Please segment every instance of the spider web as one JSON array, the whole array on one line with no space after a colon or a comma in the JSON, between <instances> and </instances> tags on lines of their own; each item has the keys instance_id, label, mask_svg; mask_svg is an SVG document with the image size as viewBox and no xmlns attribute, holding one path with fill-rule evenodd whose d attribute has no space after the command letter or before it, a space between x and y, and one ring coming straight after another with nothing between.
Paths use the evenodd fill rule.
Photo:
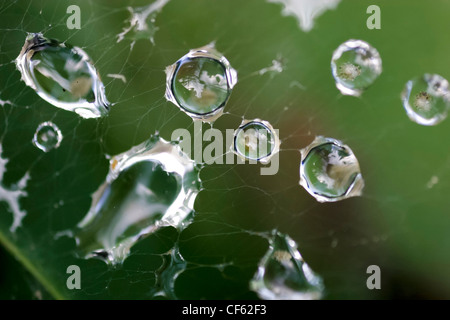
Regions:
<instances>
[{"instance_id":1,"label":"spider web","mask_svg":"<svg viewBox=\"0 0 450 320\"><path fill-rule=\"evenodd\" d=\"M429 211L433 222L439 221L446 201L437 195L449 187L450 157L437 141L450 131L448 122L427 131L408 121L401 107L399 94L408 77L426 70L408 67L426 50L418 48L414 55L404 61L391 49L389 18L402 10L381 0L387 15L384 29L370 33L365 27L365 5L355 1L344 1L336 8L316 17L312 30L301 30L297 19L282 14L283 7L273 1L194 1L187 4L181 0L160 1L163 5L149 16L155 21L147 21L152 35L133 39L130 27L132 10L148 5L149 1L80 1L81 30L68 30L66 25L68 1L18 1L0 2L0 120L1 164L5 163L0 192L0 240L41 282L53 296L65 298L151 298L159 297L189 299L257 298L247 286L268 246L268 237L274 228L286 233L296 241L305 260L324 280L328 298L370 298L415 295L419 288L434 288L432 284L416 279L425 269L412 252L433 245L418 243L429 235L418 226L423 222L418 212ZM164 228L137 243L121 267L112 268L97 260L78 259L73 253L76 245L69 231L84 217L89 208L92 194L104 180L108 169L108 156L118 154L146 140L157 131L167 141L176 128L186 128L194 133L192 120L164 98L165 84L164 69L193 48L214 42L238 73L238 80L223 115L212 125L219 130L236 129L243 119L263 118L279 130L281 139L279 172L272 176L260 176L261 165L237 164L204 165L200 172L203 188L196 200L194 222L181 232L171 228ZM28 32L37 32L81 48L89 54L101 76L108 99L113 103L108 117L87 120L46 103L22 82L14 64ZM363 196L331 204L319 204L298 184L300 149L310 144L317 134L340 139L350 146L359 160L366 185ZM332 52L339 44L352 37L365 39L386 56L390 76L385 74L360 98L342 96L334 86L329 65ZM61 130L64 137L58 149L45 154L33 146L31 141L38 124L52 120ZM384 291L369 291L366 287L366 268L373 263L383 270ZM81 291L66 290L66 267L73 264L79 265L83 273ZM24 214L20 222L14 221L15 210L7 198L9 193L20 192L15 198ZM423 68L437 69L444 77L450 75L450 66L430 63ZM448 223L437 227L437 234L442 235ZM412 262L414 266L405 275L402 270ZM403 72L402 76L392 79L393 71ZM389 54L400 64L392 67ZM400 285L408 288L399 293L396 288ZM433 50L432 54L438 59L443 55ZM439 13L430 8L430 17ZM439 256L429 253L430 260Z\"/></svg>"}]
</instances>

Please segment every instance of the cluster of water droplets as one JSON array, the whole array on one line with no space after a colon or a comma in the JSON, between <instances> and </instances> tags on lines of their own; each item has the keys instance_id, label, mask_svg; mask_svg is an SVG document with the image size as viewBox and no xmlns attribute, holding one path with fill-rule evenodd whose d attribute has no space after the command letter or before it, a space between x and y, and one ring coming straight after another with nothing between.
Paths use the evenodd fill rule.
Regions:
<instances>
[{"instance_id":1,"label":"cluster of water droplets","mask_svg":"<svg viewBox=\"0 0 450 320\"><path fill-rule=\"evenodd\" d=\"M213 122L222 115L224 108L233 88L237 81L237 72L231 66L227 59L215 49L213 43L203 47L191 50L176 62L166 68L166 99L172 102L193 119L205 122Z\"/></svg>"},{"instance_id":2,"label":"cluster of water droplets","mask_svg":"<svg viewBox=\"0 0 450 320\"><path fill-rule=\"evenodd\" d=\"M80 255L84 257L98 257L112 264L121 263L127 256L131 247L135 243L143 236L151 233L164 226L171 226L181 229L187 226L193 218L193 207L196 196L200 189L199 171L193 160L186 155L177 144L165 141L156 134L147 141L135 147L124 153L112 157L110 161L110 169L105 181L93 195L92 205L88 213L78 225L76 236Z\"/></svg>"},{"instance_id":3,"label":"cluster of water droplets","mask_svg":"<svg viewBox=\"0 0 450 320\"><path fill-rule=\"evenodd\" d=\"M41 33L32 33L27 36L24 46L16 60L16 65L22 76L22 80L38 94L42 99L59 108L75 112L84 118L95 118L107 114L109 107L104 91L104 86L97 71L87 54L80 48L71 46L65 43L45 38Z\"/></svg>"},{"instance_id":4,"label":"cluster of water droplets","mask_svg":"<svg viewBox=\"0 0 450 320\"><path fill-rule=\"evenodd\" d=\"M97 257L110 264L122 263L138 240L164 226L172 226L181 230L193 221L194 201L201 187L198 166L173 142L168 142L155 135L145 142L111 158L108 174L104 182L93 195L91 207L85 217L77 226L75 237L80 257ZM85 118L94 118L106 115L109 107L99 75L87 54L80 48L46 38L40 33L28 34L22 50L16 60L16 65L22 76L22 80L43 99L56 107L75 112ZM203 47L191 50L177 61L166 68L166 98L194 120L212 123L221 116L237 80L237 74L223 54L217 51L212 43ZM358 161L350 147L335 139L318 136L311 144L301 150L300 185L319 202L333 202L361 195L364 183ZM296 244L289 236L273 231L268 251L259 264L250 286L262 299L319 299L325 294L322 279L312 271L302 258ZM331 63L332 75L341 94L360 96L382 73L382 62L378 51L365 41L351 39L340 45L333 53ZM402 95L403 105L410 119L422 125L434 125L445 119L450 105L450 97L447 80L437 74L426 74L407 82ZM265 119L243 120L235 132L232 151L243 159L266 164L280 149L279 133ZM153 25L155 16L170 0L158 0L151 5L139 8L128 8L131 14L130 23L118 37L118 43L127 37L133 40L146 38L153 42L154 32L158 29ZM328 8L334 8L340 0L315 2L304 0L309 6L298 6L291 1L268 0L272 2L283 2L286 13L297 15L304 30L309 30L314 17ZM53 122L44 122L38 126L33 139L34 145L45 152L58 148L62 139L61 131ZM169 254L171 262L162 280L172 293L175 277L187 264L175 247ZM280 73L282 67L274 62L274 66L261 70L260 75L272 69Z\"/></svg>"},{"instance_id":5,"label":"cluster of water droplets","mask_svg":"<svg viewBox=\"0 0 450 320\"><path fill-rule=\"evenodd\" d=\"M417 77L407 82L402 93L402 102L408 116L411 120L419 124L429 126L438 124L446 118L450 105L450 99L449 84L447 80L441 76L436 74L424 74L423 76Z\"/></svg>"}]
</instances>

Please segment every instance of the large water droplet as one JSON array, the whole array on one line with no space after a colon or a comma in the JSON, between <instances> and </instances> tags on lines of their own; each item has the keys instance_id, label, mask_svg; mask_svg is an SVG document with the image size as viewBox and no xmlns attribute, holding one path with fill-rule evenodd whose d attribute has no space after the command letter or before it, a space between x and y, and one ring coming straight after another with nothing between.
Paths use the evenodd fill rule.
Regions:
<instances>
[{"instance_id":1,"label":"large water droplet","mask_svg":"<svg viewBox=\"0 0 450 320\"><path fill-rule=\"evenodd\" d=\"M425 74L424 76L418 77L407 82L404 90L402 93L402 97L403 105L409 118L416 123L429 126L438 124L446 118L448 110L450 106L450 97L448 81L439 75L435 74Z\"/></svg>"},{"instance_id":2,"label":"large water droplet","mask_svg":"<svg viewBox=\"0 0 450 320\"><path fill-rule=\"evenodd\" d=\"M318 136L310 145L301 150L300 179L300 185L304 187L318 202L333 202L355 196L361 195L364 185L358 161L351 149L340 141L335 139Z\"/></svg>"},{"instance_id":3,"label":"large water droplet","mask_svg":"<svg viewBox=\"0 0 450 320\"><path fill-rule=\"evenodd\" d=\"M61 132L59 128L55 124L51 122L45 122L40 124L37 128L32 141L35 146L45 152L49 152L50 150L55 149L59 147L63 137Z\"/></svg>"},{"instance_id":4,"label":"large water droplet","mask_svg":"<svg viewBox=\"0 0 450 320\"><path fill-rule=\"evenodd\" d=\"M251 289L256 292L261 299L270 300L307 300L320 299L324 291L323 281L319 276L312 271L310 267L306 264L297 248L297 244L288 236L274 230L269 243L269 249L259 264L257 272L250 283Z\"/></svg>"},{"instance_id":5,"label":"large water droplet","mask_svg":"<svg viewBox=\"0 0 450 320\"><path fill-rule=\"evenodd\" d=\"M40 33L28 34L24 45L16 61L16 65L22 76L23 81L37 92L40 97L56 107L75 112L85 118L99 117L107 113L109 104L104 93L104 87L96 70L87 54L81 48L73 47L55 40L49 40Z\"/></svg>"},{"instance_id":6,"label":"large water droplet","mask_svg":"<svg viewBox=\"0 0 450 320\"><path fill-rule=\"evenodd\" d=\"M252 120L244 120L234 134L234 146L233 150L236 154L244 159L260 161L262 163L268 163L273 155L279 151L279 144L280 144L277 132L273 128L269 122L258 119Z\"/></svg>"},{"instance_id":7,"label":"large water droplet","mask_svg":"<svg viewBox=\"0 0 450 320\"><path fill-rule=\"evenodd\" d=\"M200 188L199 173L193 161L184 153L178 145L167 142L157 136L153 136L147 141L119 155L113 157L110 161L110 169L105 181L93 195L92 205L88 213L83 220L78 224L79 230L76 235L81 255L87 257L99 257L110 263L120 263L125 259L129 252L130 247L143 236L153 232L163 226L173 226L177 228L183 228L191 222L193 215L193 207L195 198Z\"/></svg>"},{"instance_id":8,"label":"large water droplet","mask_svg":"<svg viewBox=\"0 0 450 320\"><path fill-rule=\"evenodd\" d=\"M337 88L341 91L342 94L349 95L358 96L376 80L382 71L382 63L381 58L377 50L366 42L359 40L348 40L337 48L333 54L331 63L332 73L335 80Z\"/></svg>"},{"instance_id":9,"label":"large water droplet","mask_svg":"<svg viewBox=\"0 0 450 320\"><path fill-rule=\"evenodd\" d=\"M190 50L190 52L181 58L174 64L166 68L166 98L195 120L201 120L205 122L213 122L222 114L226 103L237 80L237 74L225 57L214 49L213 45L208 45L201 48Z\"/></svg>"}]
</instances>

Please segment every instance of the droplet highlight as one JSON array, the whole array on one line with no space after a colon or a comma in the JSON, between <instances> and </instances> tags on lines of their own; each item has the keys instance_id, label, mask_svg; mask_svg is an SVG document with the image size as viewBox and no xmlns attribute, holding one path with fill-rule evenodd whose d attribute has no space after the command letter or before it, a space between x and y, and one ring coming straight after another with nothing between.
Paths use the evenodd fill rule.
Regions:
<instances>
[{"instance_id":1,"label":"droplet highlight","mask_svg":"<svg viewBox=\"0 0 450 320\"><path fill-rule=\"evenodd\" d=\"M232 90L237 81L237 73L231 66L227 59L210 44L201 48L190 50L190 52L181 58L174 64L166 68L166 99L170 101L176 105L194 120L200 120L204 122L212 122L222 115L225 106L228 100Z\"/></svg>"},{"instance_id":2,"label":"droplet highlight","mask_svg":"<svg viewBox=\"0 0 450 320\"><path fill-rule=\"evenodd\" d=\"M193 207L196 196L200 189L199 170L192 160L182 151L179 145L166 141L156 135L145 142L125 152L110 159L110 169L105 181L93 195L92 205L86 216L78 225L76 236L80 255L87 258L96 257L112 264L121 263L127 256L132 245L142 237L155 231L159 228L165 226L171 226L181 229L187 226L192 220L194 212Z\"/></svg>"},{"instance_id":3,"label":"droplet highlight","mask_svg":"<svg viewBox=\"0 0 450 320\"><path fill-rule=\"evenodd\" d=\"M336 82L336 86L340 91L344 95L360 96L365 89L372 85L382 72L382 60L377 50L366 42L361 40L348 40L337 48L334 52L332 57L331 66L333 76Z\"/></svg>"},{"instance_id":4,"label":"droplet highlight","mask_svg":"<svg viewBox=\"0 0 450 320\"><path fill-rule=\"evenodd\" d=\"M310 145L301 150L300 179L300 183L318 202L333 202L361 195L364 184L358 161L351 149L340 141L335 139L318 136Z\"/></svg>"},{"instance_id":5,"label":"droplet highlight","mask_svg":"<svg viewBox=\"0 0 450 320\"><path fill-rule=\"evenodd\" d=\"M35 146L44 152L48 152L59 147L63 138L63 136L59 128L52 122L48 121L40 124L37 128L32 141Z\"/></svg>"},{"instance_id":6,"label":"droplet highlight","mask_svg":"<svg viewBox=\"0 0 450 320\"><path fill-rule=\"evenodd\" d=\"M80 48L71 46L67 44L45 38L41 33L32 33L27 36L25 43L16 61L17 69L21 72L22 78L26 85L34 89L39 96L49 103L59 108L77 113L84 118L96 118L107 114L109 107L104 91L104 86L97 71L87 54Z\"/></svg>"},{"instance_id":7,"label":"droplet highlight","mask_svg":"<svg viewBox=\"0 0 450 320\"><path fill-rule=\"evenodd\" d=\"M324 287L322 278L313 271L303 259L294 240L288 236L273 230L269 243L269 249L260 262L256 273L250 283L251 290L255 291L261 299L270 300L316 300L321 298L324 293Z\"/></svg>"},{"instance_id":8,"label":"droplet highlight","mask_svg":"<svg viewBox=\"0 0 450 320\"><path fill-rule=\"evenodd\" d=\"M407 82L405 88L402 93L402 98L403 106L409 118L416 123L427 126L433 126L443 121L447 116L448 110L450 107L450 100L449 85L447 80L441 76L436 74L427 74L415 78Z\"/></svg>"},{"instance_id":9,"label":"droplet highlight","mask_svg":"<svg viewBox=\"0 0 450 320\"><path fill-rule=\"evenodd\" d=\"M272 156L279 151L279 147L280 143L278 135L276 131L269 122L258 119L252 120L244 120L235 132L234 137L233 152L245 160L255 160L264 164L269 162Z\"/></svg>"}]
</instances>

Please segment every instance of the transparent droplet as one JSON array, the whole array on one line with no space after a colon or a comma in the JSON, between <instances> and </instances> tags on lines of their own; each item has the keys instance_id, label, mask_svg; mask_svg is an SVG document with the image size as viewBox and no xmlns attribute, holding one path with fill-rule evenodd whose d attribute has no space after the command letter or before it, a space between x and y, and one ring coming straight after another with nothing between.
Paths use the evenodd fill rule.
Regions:
<instances>
[{"instance_id":1,"label":"transparent droplet","mask_svg":"<svg viewBox=\"0 0 450 320\"><path fill-rule=\"evenodd\" d=\"M337 48L333 54L331 63L332 73L335 80L337 88L345 95L360 96L364 90L368 88L378 77L382 71L382 60L377 50L366 42L359 40L348 40Z\"/></svg>"},{"instance_id":2,"label":"transparent droplet","mask_svg":"<svg viewBox=\"0 0 450 320\"><path fill-rule=\"evenodd\" d=\"M261 299L270 300L314 300L319 299L323 296L324 290L323 281L308 265L303 259L294 240L288 236L274 230L272 236L269 242L269 249L260 262L256 273L250 283L251 290L255 291Z\"/></svg>"},{"instance_id":3,"label":"transparent droplet","mask_svg":"<svg viewBox=\"0 0 450 320\"><path fill-rule=\"evenodd\" d=\"M108 112L109 104L104 93L104 87L100 79L99 75L87 54L81 49L77 47L72 47L67 44L45 38L41 33L28 34L24 45L16 61L16 65L22 76L22 80L30 87L34 89L42 99L59 108L74 112L85 118L93 118L102 116Z\"/></svg>"},{"instance_id":4,"label":"transparent droplet","mask_svg":"<svg viewBox=\"0 0 450 320\"><path fill-rule=\"evenodd\" d=\"M194 163L181 149L179 145L168 142L157 136L152 136L149 140L125 152L110 159L110 168L106 180L93 195L92 205L86 216L78 225L79 230L76 234L80 255L84 257L98 257L111 264L121 263L127 256L131 246L143 236L151 233L164 226L171 226L181 229L188 225L194 216L193 207L195 198L200 188L199 171Z\"/></svg>"},{"instance_id":5,"label":"transparent droplet","mask_svg":"<svg viewBox=\"0 0 450 320\"><path fill-rule=\"evenodd\" d=\"M426 74L422 76L415 78L407 82L404 90L402 93L402 97L403 105L409 118L416 123L429 126L438 124L446 118L448 110L450 106L450 94L448 81L439 75L435 74Z\"/></svg>"},{"instance_id":6,"label":"transparent droplet","mask_svg":"<svg viewBox=\"0 0 450 320\"><path fill-rule=\"evenodd\" d=\"M205 122L213 122L222 114L226 103L237 80L237 73L230 65L228 61L223 55L216 51L212 44L193 50L181 58L174 64L166 68L166 98L195 120L201 120Z\"/></svg>"},{"instance_id":7,"label":"transparent droplet","mask_svg":"<svg viewBox=\"0 0 450 320\"><path fill-rule=\"evenodd\" d=\"M352 197L361 195L364 184L358 161L351 149L340 141L335 139L318 136L310 145L301 150L300 179L300 183L318 202L332 202Z\"/></svg>"},{"instance_id":8,"label":"transparent droplet","mask_svg":"<svg viewBox=\"0 0 450 320\"><path fill-rule=\"evenodd\" d=\"M50 150L58 148L60 145L63 137L61 132L59 128L55 124L51 122L45 122L40 124L37 128L32 141L35 146L45 152L49 152Z\"/></svg>"},{"instance_id":9,"label":"transparent droplet","mask_svg":"<svg viewBox=\"0 0 450 320\"><path fill-rule=\"evenodd\" d=\"M258 119L252 120L244 120L234 134L234 143L233 150L236 154L244 159L260 161L262 163L268 163L273 155L279 151L279 144L280 144L277 132L271 125L269 122Z\"/></svg>"}]
</instances>

